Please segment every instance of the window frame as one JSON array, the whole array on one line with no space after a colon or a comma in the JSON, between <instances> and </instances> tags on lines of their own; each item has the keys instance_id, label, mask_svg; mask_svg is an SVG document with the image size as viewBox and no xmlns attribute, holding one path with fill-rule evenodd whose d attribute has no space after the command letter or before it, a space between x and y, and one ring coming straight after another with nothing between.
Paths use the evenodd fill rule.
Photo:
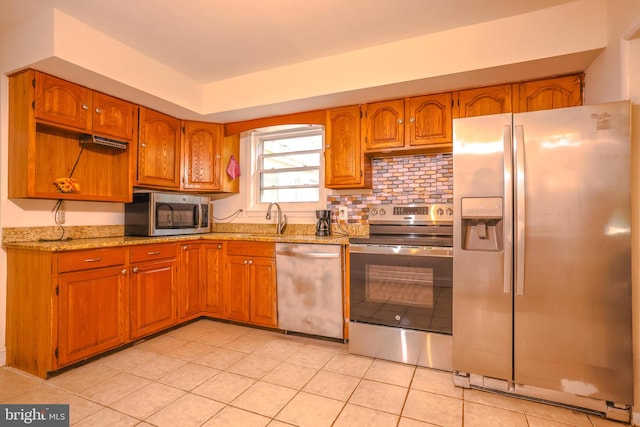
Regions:
<instances>
[{"instance_id":1,"label":"window frame","mask_svg":"<svg viewBox=\"0 0 640 427\"><path fill-rule=\"evenodd\" d=\"M265 139L271 139L275 136L304 135L316 134L321 136L322 144L319 153L320 157L318 190L319 198L318 202L278 202L284 212L291 216L315 218L315 210L326 209L326 190L324 184L325 167L324 154L325 138L324 125L287 125L258 129L251 131L249 136L250 144L250 169L251 173L248 181L249 187L247 205L247 214L251 216L264 215L270 203L260 201L261 170L258 166L262 154L261 145Z\"/></svg>"}]
</instances>

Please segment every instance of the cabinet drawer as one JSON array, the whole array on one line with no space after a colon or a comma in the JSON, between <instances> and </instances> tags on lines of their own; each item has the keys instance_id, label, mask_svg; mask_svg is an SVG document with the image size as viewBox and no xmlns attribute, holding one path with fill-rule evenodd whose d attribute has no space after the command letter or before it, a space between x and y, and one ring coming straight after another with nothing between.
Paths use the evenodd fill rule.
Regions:
<instances>
[{"instance_id":1,"label":"cabinet drawer","mask_svg":"<svg viewBox=\"0 0 640 427\"><path fill-rule=\"evenodd\" d=\"M99 268L111 266L124 265L126 259L125 254L126 252L124 248L109 248L105 249L87 250L62 253L58 255L58 272L61 273Z\"/></svg>"},{"instance_id":2,"label":"cabinet drawer","mask_svg":"<svg viewBox=\"0 0 640 427\"><path fill-rule=\"evenodd\" d=\"M275 244L267 242L248 242L229 242L227 245L227 254L230 255L252 256L275 257Z\"/></svg>"},{"instance_id":3,"label":"cabinet drawer","mask_svg":"<svg viewBox=\"0 0 640 427\"><path fill-rule=\"evenodd\" d=\"M131 248L131 262L141 262L159 259L173 258L177 257L178 245L174 243L168 244L160 244L137 246Z\"/></svg>"}]
</instances>

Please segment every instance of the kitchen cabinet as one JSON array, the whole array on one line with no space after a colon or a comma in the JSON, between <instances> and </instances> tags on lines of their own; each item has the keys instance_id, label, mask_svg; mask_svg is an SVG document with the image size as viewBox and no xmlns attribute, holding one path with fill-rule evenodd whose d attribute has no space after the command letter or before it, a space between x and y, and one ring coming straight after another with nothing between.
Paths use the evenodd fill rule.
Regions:
<instances>
[{"instance_id":1,"label":"kitchen cabinet","mask_svg":"<svg viewBox=\"0 0 640 427\"><path fill-rule=\"evenodd\" d=\"M542 110L578 106L583 104L583 74L572 75L513 84L514 104L514 112L525 112Z\"/></svg>"},{"instance_id":2,"label":"kitchen cabinet","mask_svg":"<svg viewBox=\"0 0 640 427\"><path fill-rule=\"evenodd\" d=\"M220 190L221 166L221 148L223 136L223 129L222 125L200 122L184 121L184 143L183 164L184 170L183 189L210 190Z\"/></svg>"},{"instance_id":3,"label":"kitchen cabinet","mask_svg":"<svg viewBox=\"0 0 640 427\"><path fill-rule=\"evenodd\" d=\"M84 132L105 135L130 141L133 137L135 110L133 103L128 102L46 74L35 71L35 99L34 110L36 119L49 122L54 125L67 126Z\"/></svg>"},{"instance_id":4,"label":"kitchen cabinet","mask_svg":"<svg viewBox=\"0 0 640 427\"><path fill-rule=\"evenodd\" d=\"M130 283L131 293L130 298L131 304L130 308L131 338L136 339L175 325L178 317L177 306L178 266L178 245L174 243L135 246L131 250L131 272Z\"/></svg>"},{"instance_id":5,"label":"kitchen cabinet","mask_svg":"<svg viewBox=\"0 0 640 427\"><path fill-rule=\"evenodd\" d=\"M26 70L9 77L9 160L8 185L10 198L33 198L128 202L132 199L133 177L131 171L135 170L136 148L133 126L137 121L137 112L132 104L66 81L32 70ZM86 143L85 138L89 133L112 138L118 138L123 144L120 148ZM67 193L60 192L54 183L55 179L71 177L79 184L79 190Z\"/></svg>"},{"instance_id":6,"label":"kitchen cabinet","mask_svg":"<svg viewBox=\"0 0 640 427\"><path fill-rule=\"evenodd\" d=\"M181 127L178 119L144 107L140 107L139 118L139 141L138 154L137 185L176 190L180 188L181 140Z\"/></svg>"},{"instance_id":7,"label":"kitchen cabinet","mask_svg":"<svg viewBox=\"0 0 640 427\"><path fill-rule=\"evenodd\" d=\"M197 242L181 243L180 252L180 283L178 295L178 316L180 321L191 319L199 316L203 307L203 293L204 289L202 277L201 244Z\"/></svg>"},{"instance_id":8,"label":"kitchen cabinet","mask_svg":"<svg viewBox=\"0 0 640 427\"><path fill-rule=\"evenodd\" d=\"M125 251L120 248L63 253L58 255L58 277L56 289L58 304L58 341L57 352L58 366L65 366L98 354L109 349L117 347L127 342L128 337L127 288L128 278L125 266Z\"/></svg>"},{"instance_id":9,"label":"kitchen cabinet","mask_svg":"<svg viewBox=\"0 0 640 427\"><path fill-rule=\"evenodd\" d=\"M380 154L398 152L397 154L413 152L436 152L437 148L451 149L452 135L452 93L441 93L369 104L365 106L366 146L366 153L373 154Z\"/></svg>"},{"instance_id":10,"label":"kitchen cabinet","mask_svg":"<svg viewBox=\"0 0 640 427\"><path fill-rule=\"evenodd\" d=\"M505 113L512 112L512 88L510 84L504 84L495 86L471 89L457 92L453 94L455 102L453 113L454 118L472 117L476 116Z\"/></svg>"},{"instance_id":11,"label":"kitchen cabinet","mask_svg":"<svg viewBox=\"0 0 640 427\"><path fill-rule=\"evenodd\" d=\"M126 248L93 249L64 252L54 252L24 249L7 248L7 365L30 373L45 378L52 372L70 364L118 346L128 341L128 297L127 288L128 278Z\"/></svg>"},{"instance_id":12,"label":"kitchen cabinet","mask_svg":"<svg viewBox=\"0 0 640 427\"><path fill-rule=\"evenodd\" d=\"M179 315L179 321L188 320L206 314L215 317L226 317L223 285L223 277L224 267L223 263L224 247L223 242L190 242L181 244L180 258Z\"/></svg>"},{"instance_id":13,"label":"kitchen cabinet","mask_svg":"<svg viewBox=\"0 0 640 427\"><path fill-rule=\"evenodd\" d=\"M327 116L325 130L325 188L372 188L372 177L371 158L365 157L360 134L361 118L359 105L327 110Z\"/></svg>"},{"instance_id":14,"label":"kitchen cabinet","mask_svg":"<svg viewBox=\"0 0 640 427\"><path fill-rule=\"evenodd\" d=\"M202 261L201 278L204 285L204 306L203 308L204 314L222 318L226 317L226 297L224 286L224 243L221 242L201 243L201 257Z\"/></svg>"},{"instance_id":15,"label":"kitchen cabinet","mask_svg":"<svg viewBox=\"0 0 640 427\"><path fill-rule=\"evenodd\" d=\"M277 302L276 277L275 244L263 242L228 242L227 247L225 278L225 284L227 300L227 314L229 319L257 324L264 326L277 327Z\"/></svg>"}]
</instances>

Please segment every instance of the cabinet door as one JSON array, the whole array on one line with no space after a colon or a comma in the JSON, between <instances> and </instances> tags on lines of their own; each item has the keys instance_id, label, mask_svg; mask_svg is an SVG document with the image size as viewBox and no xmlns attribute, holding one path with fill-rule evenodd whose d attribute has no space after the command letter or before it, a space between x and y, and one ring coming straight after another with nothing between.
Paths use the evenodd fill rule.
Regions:
<instances>
[{"instance_id":1,"label":"cabinet door","mask_svg":"<svg viewBox=\"0 0 640 427\"><path fill-rule=\"evenodd\" d=\"M223 243L206 243L202 245L202 266L201 273L204 280L204 311L208 314L217 317L226 317L226 296L223 284L224 282L223 247Z\"/></svg>"},{"instance_id":2,"label":"cabinet door","mask_svg":"<svg viewBox=\"0 0 640 427\"><path fill-rule=\"evenodd\" d=\"M368 104L365 111L366 133L366 150L369 151L392 148L401 148L404 144L404 99L400 99L390 101Z\"/></svg>"},{"instance_id":3,"label":"cabinet door","mask_svg":"<svg viewBox=\"0 0 640 427\"><path fill-rule=\"evenodd\" d=\"M227 305L227 314L229 319L247 322L250 321L250 293L251 289L250 282L250 271L248 267L249 258L245 256L231 255L226 258L226 267L225 282Z\"/></svg>"},{"instance_id":4,"label":"cabinet door","mask_svg":"<svg viewBox=\"0 0 640 427\"><path fill-rule=\"evenodd\" d=\"M125 343L127 339L127 328L128 322L126 308L127 304L126 291L126 273L122 266L76 272L60 275L58 282L59 291L58 304L59 313L58 334L58 366L63 366L92 356Z\"/></svg>"},{"instance_id":5,"label":"cabinet door","mask_svg":"<svg viewBox=\"0 0 640 427\"><path fill-rule=\"evenodd\" d=\"M201 254L201 245L197 243L192 244L185 244L181 246L181 260L180 271L181 279L179 285L179 299L178 303L179 315L179 320L184 320L196 317L201 314L203 303L203 272Z\"/></svg>"},{"instance_id":6,"label":"cabinet door","mask_svg":"<svg viewBox=\"0 0 640 427\"><path fill-rule=\"evenodd\" d=\"M134 104L99 92L98 92L94 92L93 97L93 132L99 134L127 140L133 139Z\"/></svg>"},{"instance_id":7,"label":"cabinet door","mask_svg":"<svg viewBox=\"0 0 640 427\"><path fill-rule=\"evenodd\" d=\"M411 98L407 99L405 103L407 118L405 141L405 145L410 146L418 146L452 142L452 97L451 93L438 94Z\"/></svg>"},{"instance_id":8,"label":"cabinet door","mask_svg":"<svg viewBox=\"0 0 640 427\"><path fill-rule=\"evenodd\" d=\"M36 119L44 120L56 124L77 129L88 133L91 129L91 91L86 88L46 74L35 72L35 115Z\"/></svg>"},{"instance_id":9,"label":"cabinet door","mask_svg":"<svg viewBox=\"0 0 640 427\"><path fill-rule=\"evenodd\" d=\"M499 85L495 86L468 90L457 92L458 103L456 111L459 118L494 114L507 113L512 111L512 103L511 85Z\"/></svg>"},{"instance_id":10,"label":"cabinet door","mask_svg":"<svg viewBox=\"0 0 640 427\"><path fill-rule=\"evenodd\" d=\"M251 322L260 325L277 327L277 300L276 277L276 268L275 259L271 258L266 258L254 257L249 260L249 266L251 277Z\"/></svg>"},{"instance_id":11,"label":"cabinet door","mask_svg":"<svg viewBox=\"0 0 640 427\"><path fill-rule=\"evenodd\" d=\"M371 160L364 157L360 133L360 110L359 105L328 110L327 115L325 134L326 139L325 146L325 187L330 188L371 188Z\"/></svg>"},{"instance_id":12,"label":"cabinet door","mask_svg":"<svg viewBox=\"0 0 640 427\"><path fill-rule=\"evenodd\" d=\"M175 258L160 261L135 264L132 268L131 281L131 337L135 339L161 330L175 324L177 319L176 300L176 289L177 267Z\"/></svg>"},{"instance_id":13,"label":"cabinet door","mask_svg":"<svg viewBox=\"0 0 640 427\"><path fill-rule=\"evenodd\" d=\"M581 74L514 84L514 112L525 112L577 106L582 105L582 74Z\"/></svg>"},{"instance_id":14,"label":"cabinet door","mask_svg":"<svg viewBox=\"0 0 640 427\"><path fill-rule=\"evenodd\" d=\"M221 142L223 137L221 125L209 123L193 122L188 121L184 123L184 175L183 188L187 189L210 190L220 190L221 168Z\"/></svg>"},{"instance_id":15,"label":"cabinet door","mask_svg":"<svg viewBox=\"0 0 640 427\"><path fill-rule=\"evenodd\" d=\"M140 114L138 160L138 184L175 189L180 187L180 159L181 153L180 120L146 108L140 107Z\"/></svg>"}]
</instances>

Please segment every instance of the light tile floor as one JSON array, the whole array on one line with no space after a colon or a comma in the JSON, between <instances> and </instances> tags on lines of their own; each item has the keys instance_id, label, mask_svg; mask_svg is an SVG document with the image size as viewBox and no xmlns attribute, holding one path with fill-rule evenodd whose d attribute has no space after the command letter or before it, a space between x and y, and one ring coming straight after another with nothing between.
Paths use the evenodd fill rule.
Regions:
<instances>
[{"instance_id":1,"label":"light tile floor","mask_svg":"<svg viewBox=\"0 0 640 427\"><path fill-rule=\"evenodd\" d=\"M550 426L619 427L626 425L580 412L475 390L464 390L453 386L451 373L348 354L348 345L207 320L201 320L59 375L46 381L7 367L0 369L0 403L70 403L71 424L75 426L168 426L175 427L202 426L280 427L291 426L377 427L464 426L546 427Z\"/></svg>"}]
</instances>

